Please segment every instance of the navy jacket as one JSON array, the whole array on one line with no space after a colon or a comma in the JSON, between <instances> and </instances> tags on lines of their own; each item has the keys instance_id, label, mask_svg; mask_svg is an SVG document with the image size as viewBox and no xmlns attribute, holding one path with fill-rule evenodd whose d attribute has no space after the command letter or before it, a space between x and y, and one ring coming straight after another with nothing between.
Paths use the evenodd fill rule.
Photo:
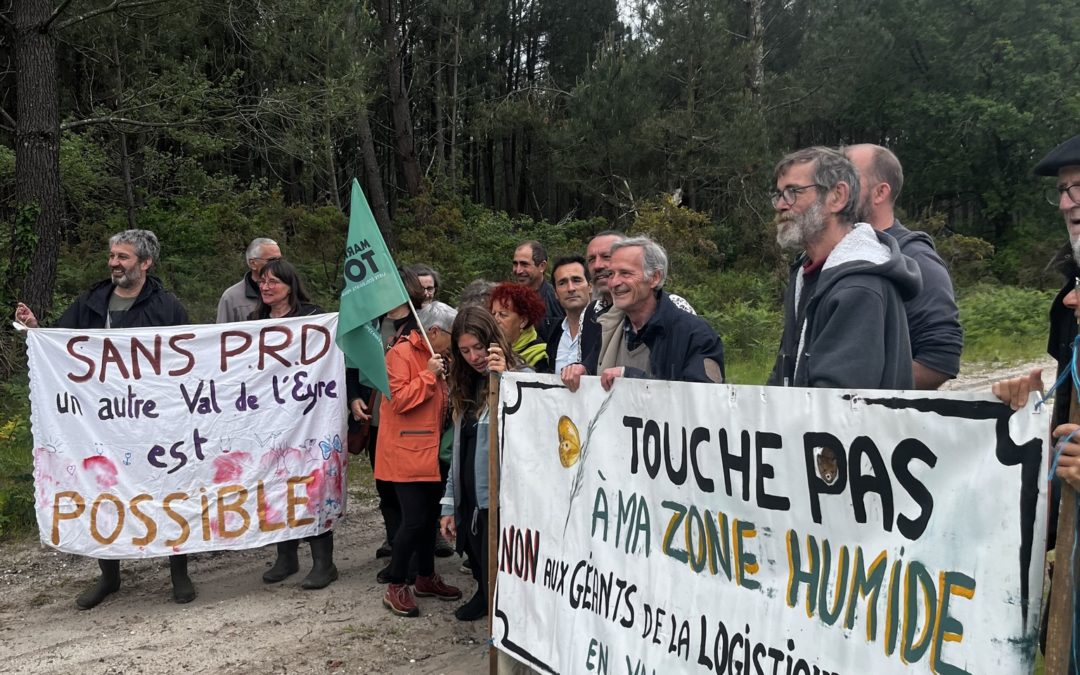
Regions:
<instances>
[{"instance_id":1,"label":"navy jacket","mask_svg":"<svg viewBox=\"0 0 1080 675\"><path fill-rule=\"evenodd\" d=\"M692 382L713 382L722 381L724 376L724 358L722 340L709 324L700 317L689 313L675 306L664 291L657 291L657 310L636 335L632 336L629 332L619 329L613 334L611 339L631 339L645 343L649 348L651 379ZM586 357L585 365L590 374L596 374L600 355L604 353L605 345L601 345ZM637 369L627 367L624 372L625 377L645 378L647 374ZM715 363L720 373L709 367L709 362Z\"/></svg>"}]
</instances>

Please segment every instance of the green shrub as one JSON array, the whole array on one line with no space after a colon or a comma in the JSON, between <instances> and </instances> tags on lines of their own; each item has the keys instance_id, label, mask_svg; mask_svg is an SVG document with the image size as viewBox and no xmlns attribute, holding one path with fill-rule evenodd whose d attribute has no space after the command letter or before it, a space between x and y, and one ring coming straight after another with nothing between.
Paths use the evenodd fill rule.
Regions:
<instances>
[{"instance_id":1,"label":"green shrub","mask_svg":"<svg viewBox=\"0 0 1080 675\"><path fill-rule=\"evenodd\" d=\"M958 301L961 323L965 332L964 358L968 361L987 362L1011 362L1036 358L1045 352L1047 329L1047 311L1054 297L1054 292L1008 286L981 285L961 291Z\"/></svg>"},{"instance_id":2,"label":"green shrub","mask_svg":"<svg viewBox=\"0 0 1080 675\"><path fill-rule=\"evenodd\" d=\"M24 376L0 387L3 401L0 405L0 540L22 535L32 529L35 518L34 509L32 441L29 420L28 387Z\"/></svg>"},{"instance_id":3,"label":"green shrub","mask_svg":"<svg viewBox=\"0 0 1080 675\"><path fill-rule=\"evenodd\" d=\"M955 234L951 236L938 238L936 242L936 248L948 267L955 285L971 285L989 281L992 277L990 264L994 253L994 246L981 238Z\"/></svg>"}]
</instances>

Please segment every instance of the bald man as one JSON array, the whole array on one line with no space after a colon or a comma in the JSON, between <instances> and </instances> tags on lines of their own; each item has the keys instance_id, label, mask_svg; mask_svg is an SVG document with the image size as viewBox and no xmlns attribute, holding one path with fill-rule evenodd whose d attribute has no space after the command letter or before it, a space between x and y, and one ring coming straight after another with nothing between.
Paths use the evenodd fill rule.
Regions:
<instances>
[{"instance_id":1,"label":"bald man","mask_svg":"<svg viewBox=\"0 0 1080 675\"><path fill-rule=\"evenodd\" d=\"M874 229L891 235L899 244L901 253L915 260L923 279L922 292L905 302L913 362L914 383L917 389L936 389L959 372L963 338L953 287L946 265L936 251L931 237L925 233L907 229L895 218L895 204L903 186L903 170L895 154L880 145L859 144L843 148L847 157L860 173L860 196L856 216L857 221L869 223Z\"/></svg>"}]
</instances>

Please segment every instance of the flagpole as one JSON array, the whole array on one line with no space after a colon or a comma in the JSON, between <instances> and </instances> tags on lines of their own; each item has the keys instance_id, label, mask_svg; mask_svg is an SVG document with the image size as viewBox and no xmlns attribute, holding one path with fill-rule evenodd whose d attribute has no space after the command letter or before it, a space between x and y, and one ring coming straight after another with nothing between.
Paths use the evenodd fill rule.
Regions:
<instances>
[{"instance_id":1,"label":"flagpole","mask_svg":"<svg viewBox=\"0 0 1080 675\"><path fill-rule=\"evenodd\" d=\"M416 321L420 334L433 357L436 353L431 344L425 328L422 323L416 309L411 300L406 304L408 304L411 312Z\"/></svg>"}]
</instances>

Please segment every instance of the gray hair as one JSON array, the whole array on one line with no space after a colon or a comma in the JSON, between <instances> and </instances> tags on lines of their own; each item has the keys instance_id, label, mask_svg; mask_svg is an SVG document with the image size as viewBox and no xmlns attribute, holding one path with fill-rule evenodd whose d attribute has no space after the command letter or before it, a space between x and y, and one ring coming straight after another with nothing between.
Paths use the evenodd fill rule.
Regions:
<instances>
[{"instance_id":1,"label":"gray hair","mask_svg":"<svg viewBox=\"0 0 1080 675\"><path fill-rule=\"evenodd\" d=\"M623 239L612 244L611 248L612 254L619 249L631 247L641 247L643 254L643 272L646 277L650 277L658 271L660 275L660 281L657 288L663 288L668 272L668 257L664 248L653 240L645 236L636 236Z\"/></svg>"},{"instance_id":2,"label":"gray hair","mask_svg":"<svg viewBox=\"0 0 1080 675\"><path fill-rule=\"evenodd\" d=\"M156 236L151 230L129 229L113 235L109 241L110 247L120 244L127 244L132 246L140 262L149 259L156 263L159 258L160 247Z\"/></svg>"},{"instance_id":3,"label":"gray hair","mask_svg":"<svg viewBox=\"0 0 1080 675\"><path fill-rule=\"evenodd\" d=\"M259 237L261 238L256 238L251 241L245 252L245 261L247 261L260 256L261 250L264 246L269 245L278 246L277 242L271 238Z\"/></svg>"},{"instance_id":4,"label":"gray hair","mask_svg":"<svg viewBox=\"0 0 1080 675\"><path fill-rule=\"evenodd\" d=\"M463 308L469 305L479 305L486 308L492 291L496 284L494 282L482 279L476 279L464 287L460 293L459 302L459 306Z\"/></svg>"},{"instance_id":5,"label":"gray hair","mask_svg":"<svg viewBox=\"0 0 1080 675\"><path fill-rule=\"evenodd\" d=\"M774 180L778 180L793 165L814 162L812 180L821 187L819 191L819 202L824 202L825 194L842 182L850 188L847 202L837 214L838 220L851 225L856 221L856 211L859 200L859 190L860 184L858 171L842 152L836 149L822 146L815 146L795 151L785 156L776 166L774 172Z\"/></svg>"},{"instance_id":6,"label":"gray hair","mask_svg":"<svg viewBox=\"0 0 1080 675\"><path fill-rule=\"evenodd\" d=\"M420 322L426 330L435 327L451 333L454 321L457 315L457 310L450 306L440 301L433 301L416 312Z\"/></svg>"}]
</instances>

